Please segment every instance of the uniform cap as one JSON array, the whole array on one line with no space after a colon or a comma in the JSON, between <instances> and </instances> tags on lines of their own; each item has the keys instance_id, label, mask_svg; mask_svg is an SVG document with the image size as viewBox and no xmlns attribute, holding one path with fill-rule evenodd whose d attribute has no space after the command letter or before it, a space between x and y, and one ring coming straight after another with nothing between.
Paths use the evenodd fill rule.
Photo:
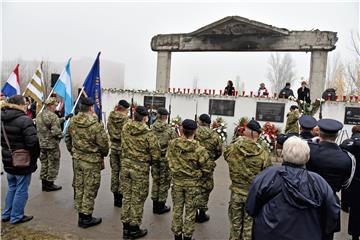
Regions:
<instances>
[{"instance_id":1,"label":"uniform cap","mask_svg":"<svg viewBox=\"0 0 360 240\"><path fill-rule=\"evenodd\" d=\"M52 97L51 97L45 101L45 104L48 105L57 105L58 103L57 99Z\"/></svg>"},{"instance_id":2,"label":"uniform cap","mask_svg":"<svg viewBox=\"0 0 360 240\"><path fill-rule=\"evenodd\" d=\"M199 118L199 120L207 124L211 124L211 119L209 115L207 114L201 114Z\"/></svg>"},{"instance_id":3,"label":"uniform cap","mask_svg":"<svg viewBox=\"0 0 360 240\"><path fill-rule=\"evenodd\" d=\"M247 123L246 127L253 131L255 131L259 133L261 132L261 127L260 123L253 119L251 120Z\"/></svg>"},{"instance_id":4,"label":"uniform cap","mask_svg":"<svg viewBox=\"0 0 360 240\"><path fill-rule=\"evenodd\" d=\"M317 124L317 122L315 118L309 115L302 115L299 119L299 123L302 128L307 129L313 129Z\"/></svg>"},{"instance_id":5,"label":"uniform cap","mask_svg":"<svg viewBox=\"0 0 360 240\"><path fill-rule=\"evenodd\" d=\"M94 104L94 100L93 99L89 97L84 97L86 98L82 98L81 103L83 105L89 106L93 106Z\"/></svg>"},{"instance_id":6,"label":"uniform cap","mask_svg":"<svg viewBox=\"0 0 360 240\"><path fill-rule=\"evenodd\" d=\"M197 123L193 120L189 119L185 119L182 123L182 127L187 130L196 130L197 128Z\"/></svg>"},{"instance_id":7,"label":"uniform cap","mask_svg":"<svg viewBox=\"0 0 360 240\"><path fill-rule=\"evenodd\" d=\"M289 108L292 110L298 109L298 106L297 105L293 105Z\"/></svg>"},{"instance_id":8,"label":"uniform cap","mask_svg":"<svg viewBox=\"0 0 360 240\"><path fill-rule=\"evenodd\" d=\"M343 124L340 122L336 120L332 119L322 119L318 121L318 125L321 131L325 133L331 134L335 134L340 130L343 128Z\"/></svg>"},{"instance_id":9,"label":"uniform cap","mask_svg":"<svg viewBox=\"0 0 360 240\"><path fill-rule=\"evenodd\" d=\"M165 116L169 115L169 113L167 109L162 107L160 107L159 109L158 107L157 113L160 115Z\"/></svg>"},{"instance_id":10,"label":"uniform cap","mask_svg":"<svg viewBox=\"0 0 360 240\"><path fill-rule=\"evenodd\" d=\"M138 106L137 108L136 106L135 112L143 116L148 116L149 114L149 113L146 107L142 106Z\"/></svg>"},{"instance_id":11,"label":"uniform cap","mask_svg":"<svg viewBox=\"0 0 360 240\"><path fill-rule=\"evenodd\" d=\"M120 100L118 104L120 106L124 107L125 108L129 108L130 106L130 104L125 100Z\"/></svg>"}]
</instances>

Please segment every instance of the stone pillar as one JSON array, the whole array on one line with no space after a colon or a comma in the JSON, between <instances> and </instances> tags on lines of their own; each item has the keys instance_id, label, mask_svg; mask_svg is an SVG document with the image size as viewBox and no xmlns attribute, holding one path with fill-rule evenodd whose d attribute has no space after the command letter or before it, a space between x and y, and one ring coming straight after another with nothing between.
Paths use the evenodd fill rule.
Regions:
<instances>
[{"instance_id":1,"label":"stone pillar","mask_svg":"<svg viewBox=\"0 0 360 240\"><path fill-rule=\"evenodd\" d=\"M313 51L311 54L310 73L309 82L311 98L312 102L316 99L321 97L323 92L325 88L326 73L327 67L327 58L328 52L326 51Z\"/></svg>"},{"instance_id":2,"label":"stone pillar","mask_svg":"<svg viewBox=\"0 0 360 240\"><path fill-rule=\"evenodd\" d=\"M156 85L156 90L167 91L170 86L170 80L171 60L171 52L169 51L158 51L157 66Z\"/></svg>"}]
</instances>

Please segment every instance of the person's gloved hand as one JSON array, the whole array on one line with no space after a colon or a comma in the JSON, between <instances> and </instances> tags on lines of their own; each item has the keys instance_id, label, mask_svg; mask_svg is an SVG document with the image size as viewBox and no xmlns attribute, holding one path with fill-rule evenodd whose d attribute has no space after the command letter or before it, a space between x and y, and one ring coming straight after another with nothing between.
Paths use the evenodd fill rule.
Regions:
<instances>
[{"instance_id":1,"label":"person's gloved hand","mask_svg":"<svg viewBox=\"0 0 360 240\"><path fill-rule=\"evenodd\" d=\"M67 120L72 117L73 117L73 114L72 113L68 114L66 117L65 115L65 120Z\"/></svg>"}]
</instances>

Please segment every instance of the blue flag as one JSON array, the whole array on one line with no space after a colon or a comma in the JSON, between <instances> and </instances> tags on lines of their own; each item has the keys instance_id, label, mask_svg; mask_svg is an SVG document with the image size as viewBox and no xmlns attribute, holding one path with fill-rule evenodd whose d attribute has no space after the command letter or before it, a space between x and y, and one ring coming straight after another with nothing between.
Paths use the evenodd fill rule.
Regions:
<instances>
[{"instance_id":1,"label":"blue flag","mask_svg":"<svg viewBox=\"0 0 360 240\"><path fill-rule=\"evenodd\" d=\"M101 52L99 52L95 61L83 85L84 90L87 96L93 99L95 103L94 108L99 120L103 119L102 118L102 111L101 92L100 71L100 66L99 57Z\"/></svg>"},{"instance_id":2,"label":"blue flag","mask_svg":"<svg viewBox=\"0 0 360 240\"><path fill-rule=\"evenodd\" d=\"M72 111L73 107L72 90L72 83L70 67L70 63L71 59L69 59L64 69L56 83L53 89L57 94L63 98L64 102L64 111L65 115L69 115Z\"/></svg>"}]
</instances>

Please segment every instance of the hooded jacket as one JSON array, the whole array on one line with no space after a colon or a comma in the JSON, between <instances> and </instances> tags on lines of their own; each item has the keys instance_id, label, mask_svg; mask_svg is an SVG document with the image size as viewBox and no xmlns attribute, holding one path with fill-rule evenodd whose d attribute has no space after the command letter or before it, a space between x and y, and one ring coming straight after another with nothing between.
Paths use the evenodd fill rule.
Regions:
<instances>
[{"instance_id":1,"label":"hooded jacket","mask_svg":"<svg viewBox=\"0 0 360 240\"><path fill-rule=\"evenodd\" d=\"M156 120L154 124L151 127L157 137L158 138L161 150L161 153L164 158L169 142L169 141L177 137L177 136L173 128L171 128L171 126L165 122L160 120Z\"/></svg>"},{"instance_id":2,"label":"hooded jacket","mask_svg":"<svg viewBox=\"0 0 360 240\"><path fill-rule=\"evenodd\" d=\"M40 151L39 142L34 124L31 118L28 117L23 109L19 105L4 103L1 107L1 119L10 144L11 150L24 149L29 150L31 157L30 166L26 168L14 168L12 165L12 158L11 153L4 138L3 129L1 129L2 160L4 165L4 170L8 173L16 175L26 175L36 171L37 167L37 158L39 157Z\"/></svg>"},{"instance_id":3,"label":"hooded jacket","mask_svg":"<svg viewBox=\"0 0 360 240\"><path fill-rule=\"evenodd\" d=\"M129 120L128 117L121 113L117 111L111 111L108 120L107 128L111 143L111 148L117 150L121 150L121 134L123 127L127 122Z\"/></svg>"},{"instance_id":4,"label":"hooded jacket","mask_svg":"<svg viewBox=\"0 0 360 240\"><path fill-rule=\"evenodd\" d=\"M299 166L288 163L285 163L281 166L268 168L256 176L253 182L248 195L246 206L246 210L250 216L254 217L253 232L253 240L291 240L295 239L300 240L321 240L324 234L332 233L336 227L339 216L340 207L331 188L327 183L320 175L306 170L305 166Z\"/></svg>"},{"instance_id":5,"label":"hooded jacket","mask_svg":"<svg viewBox=\"0 0 360 240\"><path fill-rule=\"evenodd\" d=\"M220 138L218 134L213 130L208 127L202 126L200 126L196 132L195 139L199 141L202 146L208 151L210 159L214 161L216 161L222 154L222 143Z\"/></svg>"},{"instance_id":6,"label":"hooded jacket","mask_svg":"<svg viewBox=\"0 0 360 240\"><path fill-rule=\"evenodd\" d=\"M200 180L203 175L207 175L213 172L215 166L215 162L210 160L209 156L205 148L201 146L199 142L195 140L189 140L182 137L170 141L166 155L172 175L173 183L177 185L193 187L194 186L200 186L201 182Z\"/></svg>"},{"instance_id":7,"label":"hooded jacket","mask_svg":"<svg viewBox=\"0 0 360 240\"><path fill-rule=\"evenodd\" d=\"M109 142L108 137L105 131L103 124L98 122L97 116L82 112L79 112L78 114L71 118L67 133L65 139L66 144L68 151L72 154L73 158L79 160L92 163L100 163L104 157L108 156L109 146Z\"/></svg>"}]
</instances>

